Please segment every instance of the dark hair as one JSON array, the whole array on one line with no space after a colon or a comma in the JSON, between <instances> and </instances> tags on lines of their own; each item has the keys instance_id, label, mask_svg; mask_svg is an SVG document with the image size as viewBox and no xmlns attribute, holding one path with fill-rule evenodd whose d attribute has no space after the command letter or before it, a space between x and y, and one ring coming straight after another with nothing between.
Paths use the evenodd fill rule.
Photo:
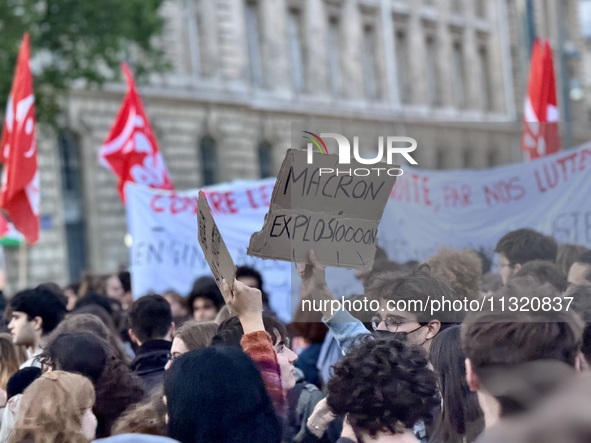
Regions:
<instances>
[{"instance_id":1,"label":"dark hair","mask_svg":"<svg viewBox=\"0 0 591 443\"><path fill-rule=\"evenodd\" d=\"M109 333L107 337L104 337L104 332L100 336L110 342L116 350L117 356L127 363L131 361L125 350L123 342L119 335L119 332L112 317L101 306L94 304L90 304L73 310L66 319L67 323L63 328L71 328L66 332L74 332L74 328L78 332L90 332L89 329L97 329L97 326L91 324L92 320L86 321L89 315L98 319L105 325ZM83 315L83 319L77 319L75 318Z\"/></svg>"},{"instance_id":2,"label":"dark hair","mask_svg":"<svg viewBox=\"0 0 591 443\"><path fill-rule=\"evenodd\" d=\"M492 252L488 252L485 248L482 247L477 250L474 250L478 255L481 261L482 267L482 275L489 273L491 270L493 262L492 257Z\"/></svg>"},{"instance_id":3,"label":"dark hair","mask_svg":"<svg viewBox=\"0 0 591 443\"><path fill-rule=\"evenodd\" d=\"M584 246L572 244L560 244L558 247L558 251L556 261L556 263L566 276L567 275L573 263L575 263L582 253L586 252L588 249Z\"/></svg>"},{"instance_id":4,"label":"dark hair","mask_svg":"<svg viewBox=\"0 0 591 443\"><path fill-rule=\"evenodd\" d=\"M390 272L373 275L371 281L367 284L366 293L369 298L381 300L402 300L407 301L416 300L426 304L428 299L443 301L443 299L449 300L453 298L452 294L452 290L448 282L442 278L434 275L428 270L428 267L423 266L408 273L402 273ZM407 311L416 314L418 322L425 323L435 319L442 321L441 327L442 329L448 325L443 322L458 322L460 313L450 312L443 312L435 313L436 317L428 310L415 309ZM418 305L412 304L411 306L417 307Z\"/></svg>"},{"instance_id":5,"label":"dark hair","mask_svg":"<svg viewBox=\"0 0 591 443\"><path fill-rule=\"evenodd\" d=\"M558 247L557 243L552 237L546 236L531 229L519 229L505 234L498 242L495 249L495 252L502 254L508 259L510 266L513 266L535 260L545 260L555 262L557 257Z\"/></svg>"},{"instance_id":6,"label":"dark hair","mask_svg":"<svg viewBox=\"0 0 591 443\"><path fill-rule=\"evenodd\" d=\"M587 251L583 253L576 259L576 263L582 264L588 266L589 268L588 272L586 273L585 280L591 282L591 251Z\"/></svg>"},{"instance_id":7,"label":"dark hair","mask_svg":"<svg viewBox=\"0 0 591 443\"><path fill-rule=\"evenodd\" d=\"M213 337L211 341L211 346L217 346L221 345L241 348L240 340L244 334L244 331L239 319L235 316L232 316L223 321L218 327L216 334ZM263 323L266 331L275 343L276 337L275 329L279 332L281 340L288 344L288 336L286 327L281 321L274 317L263 315Z\"/></svg>"},{"instance_id":8,"label":"dark hair","mask_svg":"<svg viewBox=\"0 0 591 443\"><path fill-rule=\"evenodd\" d=\"M293 322L289 324L289 330L295 335L300 336L305 339L307 343L312 344L322 344L328 332L327 326L321 321L307 321L305 322Z\"/></svg>"},{"instance_id":9,"label":"dark hair","mask_svg":"<svg viewBox=\"0 0 591 443\"><path fill-rule=\"evenodd\" d=\"M144 396L143 381L119 358L112 351L103 372L102 376L95 385L96 393L96 400L94 411L98 419L97 438L106 437L110 435L112 425L127 408L132 405L141 401Z\"/></svg>"},{"instance_id":10,"label":"dark hair","mask_svg":"<svg viewBox=\"0 0 591 443\"><path fill-rule=\"evenodd\" d=\"M583 252L576 260L576 262L582 263L586 264L591 265L591 250L590 250Z\"/></svg>"},{"instance_id":11,"label":"dark hair","mask_svg":"<svg viewBox=\"0 0 591 443\"><path fill-rule=\"evenodd\" d=\"M236 274L235 279L239 279L242 277L249 277L254 278L257 282L257 288L262 291L263 287L263 279L261 273L255 269L249 266L239 266L236 270Z\"/></svg>"},{"instance_id":12,"label":"dark hair","mask_svg":"<svg viewBox=\"0 0 591 443\"><path fill-rule=\"evenodd\" d=\"M80 282L75 282L68 284L64 289L64 291L69 290L71 290L77 297L79 294L79 292L81 284Z\"/></svg>"},{"instance_id":13,"label":"dark hair","mask_svg":"<svg viewBox=\"0 0 591 443\"><path fill-rule=\"evenodd\" d=\"M540 284L549 283L561 293L565 291L567 287L567 278L566 276L557 265L551 262L543 260L534 260L523 264L517 273L515 273L514 277L520 277L531 276L537 280Z\"/></svg>"},{"instance_id":14,"label":"dark hair","mask_svg":"<svg viewBox=\"0 0 591 443\"><path fill-rule=\"evenodd\" d=\"M26 289L17 293L10 301L10 306L13 312L17 311L25 313L30 321L38 315L42 320L42 330L45 335L49 333L64 319L66 312L66 306L58 296L53 291L40 287L33 289Z\"/></svg>"},{"instance_id":15,"label":"dark hair","mask_svg":"<svg viewBox=\"0 0 591 443\"><path fill-rule=\"evenodd\" d=\"M96 384L102 374L107 362L109 352L107 343L105 340L87 332L77 332L73 333L65 333L58 335L47 343L41 356L41 362L51 368L68 372L78 373L87 377L95 384Z\"/></svg>"},{"instance_id":16,"label":"dark hair","mask_svg":"<svg viewBox=\"0 0 591 443\"><path fill-rule=\"evenodd\" d=\"M569 287L564 296L573 298L571 309L578 313L585 325L583 331L581 351L588 363L591 364L591 286L587 285L580 286L573 286Z\"/></svg>"},{"instance_id":17,"label":"dark hair","mask_svg":"<svg viewBox=\"0 0 591 443\"><path fill-rule=\"evenodd\" d=\"M122 285L124 292L131 292L131 276L129 271L121 271L117 276L119 279Z\"/></svg>"},{"instance_id":18,"label":"dark hair","mask_svg":"<svg viewBox=\"0 0 591 443\"><path fill-rule=\"evenodd\" d=\"M140 298L133 303L129 311L130 327L140 341L144 342L153 339L160 339L165 337L170 328L172 321L172 313L170 305L166 299L159 295L147 295Z\"/></svg>"},{"instance_id":19,"label":"dark hair","mask_svg":"<svg viewBox=\"0 0 591 443\"><path fill-rule=\"evenodd\" d=\"M48 290L54 293L60 300L63 304L67 306L68 302L68 299L61 287L56 283L54 282L46 282L39 285L38 285L36 289L43 289Z\"/></svg>"},{"instance_id":20,"label":"dark hair","mask_svg":"<svg viewBox=\"0 0 591 443\"><path fill-rule=\"evenodd\" d=\"M100 307L106 311L112 318L113 314L113 309L109 298L105 295L94 293L86 293L88 294L78 299L75 305L75 310L88 306L95 305Z\"/></svg>"},{"instance_id":21,"label":"dark hair","mask_svg":"<svg viewBox=\"0 0 591 443\"><path fill-rule=\"evenodd\" d=\"M144 394L142 382L116 354L116 352L108 342L98 337L88 333L67 333L58 336L49 341L46 345L41 358L42 363L52 368L81 374L91 379L96 390L96 402L93 409L98 419L97 438L108 436L114 422L129 406L140 401Z\"/></svg>"},{"instance_id":22,"label":"dark hair","mask_svg":"<svg viewBox=\"0 0 591 443\"><path fill-rule=\"evenodd\" d=\"M334 366L334 374L328 383L328 406L337 415L347 415L349 421L356 433L366 432L373 436L382 431L401 432L400 424L410 430L420 420L431 422L434 409L439 405L439 399L435 374L428 367L428 360L426 352L418 346L410 346L395 337L382 334L371 334L361 339L345 357Z\"/></svg>"},{"instance_id":23,"label":"dark hair","mask_svg":"<svg viewBox=\"0 0 591 443\"><path fill-rule=\"evenodd\" d=\"M461 338L462 348L467 358L469 358L476 374L481 369L493 366L518 364L543 359L557 360L574 367L576 358L581 346L583 326L579 316L572 310L567 310L566 300L562 305L563 309L547 311L541 310L518 311L502 310L502 302L507 308L512 300L539 299L540 305L544 299L554 300L562 297L550 284L541 285L531 277L512 278L508 283L491 298L496 304L491 311L489 303L485 304L486 310L469 313L461 327Z\"/></svg>"},{"instance_id":24,"label":"dark hair","mask_svg":"<svg viewBox=\"0 0 591 443\"><path fill-rule=\"evenodd\" d=\"M214 442L219 443L249 442L264 443L280 443L282 434L281 427L270 398L266 390L259 370L248 356L238 349L226 347L212 347L188 352L180 357L166 373L164 385L169 419L169 437L184 443Z\"/></svg>"},{"instance_id":25,"label":"dark hair","mask_svg":"<svg viewBox=\"0 0 591 443\"><path fill-rule=\"evenodd\" d=\"M22 394L31 383L41 376L42 372L40 368L36 367L26 367L19 370L10 377L7 384L6 388L7 396L7 401L16 395Z\"/></svg>"},{"instance_id":26,"label":"dark hair","mask_svg":"<svg viewBox=\"0 0 591 443\"><path fill-rule=\"evenodd\" d=\"M187 304L192 314L194 309L193 307L194 301L198 298L205 298L211 301L215 306L218 312L225 303L225 301L213 277L205 276L206 277L201 277L196 280L190 293L187 299Z\"/></svg>"},{"instance_id":27,"label":"dark hair","mask_svg":"<svg viewBox=\"0 0 591 443\"><path fill-rule=\"evenodd\" d=\"M254 278L257 282L257 289L261 290L262 300L264 305L269 305L269 299L268 294L263 290L264 283L263 278L260 272L253 268L249 266L238 266L236 272L235 279L239 279L242 277L249 277Z\"/></svg>"},{"instance_id":28,"label":"dark hair","mask_svg":"<svg viewBox=\"0 0 591 443\"><path fill-rule=\"evenodd\" d=\"M433 441L452 442L461 441L464 436L470 441L474 441L483 428L483 414L478 402L477 395L469 390L466 380L465 358L461 348L460 339L460 326L453 326L440 333L433 339L430 349L430 361L438 378L439 386L443 402L442 409L432 437Z\"/></svg>"}]
</instances>

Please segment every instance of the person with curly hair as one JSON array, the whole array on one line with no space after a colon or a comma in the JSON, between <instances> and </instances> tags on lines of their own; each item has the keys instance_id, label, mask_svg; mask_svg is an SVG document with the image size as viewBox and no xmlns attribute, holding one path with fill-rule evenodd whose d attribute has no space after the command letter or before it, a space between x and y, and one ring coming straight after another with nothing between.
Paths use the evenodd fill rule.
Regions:
<instances>
[{"instance_id":1,"label":"person with curly hair","mask_svg":"<svg viewBox=\"0 0 591 443\"><path fill-rule=\"evenodd\" d=\"M328 406L335 415L346 415L358 443L370 442L379 443L407 443L420 441L415 435L413 428L419 423L430 423L433 419L433 413L440 404L436 376L428 367L428 355L421 347L409 345L396 337L381 334L363 337L334 368L334 375L328 384ZM339 441L350 441L342 437Z\"/></svg>"},{"instance_id":2,"label":"person with curly hair","mask_svg":"<svg viewBox=\"0 0 591 443\"><path fill-rule=\"evenodd\" d=\"M30 385L25 391L21 401L18 419L8 441L10 443L87 443L94 439L97 424L97 420L92 411L95 400L95 393L92 384L87 378L80 375L61 371L52 371L44 374Z\"/></svg>"}]
</instances>

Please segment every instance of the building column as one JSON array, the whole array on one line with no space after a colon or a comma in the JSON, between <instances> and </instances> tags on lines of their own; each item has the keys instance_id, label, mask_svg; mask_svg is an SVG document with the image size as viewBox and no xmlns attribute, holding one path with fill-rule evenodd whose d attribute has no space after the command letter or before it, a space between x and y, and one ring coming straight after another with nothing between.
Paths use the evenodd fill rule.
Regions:
<instances>
[{"instance_id":1,"label":"building column","mask_svg":"<svg viewBox=\"0 0 591 443\"><path fill-rule=\"evenodd\" d=\"M344 80L343 85L346 98L360 100L364 98L363 72L361 51L362 33L359 6L357 0L344 0L343 7L343 22L349 27L343 36L343 76Z\"/></svg>"},{"instance_id":2,"label":"building column","mask_svg":"<svg viewBox=\"0 0 591 443\"><path fill-rule=\"evenodd\" d=\"M260 13L261 19L260 23L261 41L262 46L261 50L265 84L268 89L275 92L282 91L286 93L290 91L291 83L289 58L288 54L286 17L287 11L285 0L260 0Z\"/></svg>"},{"instance_id":3,"label":"building column","mask_svg":"<svg viewBox=\"0 0 591 443\"><path fill-rule=\"evenodd\" d=\"M328 95L327 44L327 19L324 4L324 0L306 0L302 13L303 20L302 25L303 30L302 41L303 47L306 91L311 94Z\"/></svg>"}]
</instances>

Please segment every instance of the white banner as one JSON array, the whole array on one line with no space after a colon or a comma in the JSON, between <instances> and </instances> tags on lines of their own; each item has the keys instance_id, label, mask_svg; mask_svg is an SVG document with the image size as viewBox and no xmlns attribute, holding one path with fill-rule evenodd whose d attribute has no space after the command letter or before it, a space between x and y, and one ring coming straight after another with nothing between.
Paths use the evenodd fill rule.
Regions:
<instances>
[{"instance_id":1,"label":"white banner","mask_svg":"<svg viewBox=\"0 0 591 443\"><path fill-rule=\"evenodd\" d=\"M483 170L430 171L406 169L404 174L396 183L382 220L378 236L380 245L385 247L390 258L396 261L424 260L435 254L441 246L481 248L491 256L497 242L505 233L517 229L527 227L552 236L560 243L574 243L591 247L591 144L529 162Z\"/></svg>"},{"instance_id":2,"label":"white banner","mask_svg":"<svg viewBox=\"0 0 591 443\"><path fill-rule=\"evenodd\" d=\"M526 163L484 170L446 171L429 171L406 168L403 176L398 178L379 228L379 244L386 249L390 259L401 262L427 259L443 246L481 249L492 256L494 247L501 236L514 229L529 227L552 236L560 243L576 243L591 247L591 145ZM128 230L133 240L130 256L134 296L138 297L149 291L162 292L171 288L186 296L195 278L211 273L197 241L196 205L197 190L176 193L151 189L135 185L128 185L126 198ZM256 181L239 181L207 188L211 210L236 265L249 264L262 273L272 306L283 319L289 319L292 306L291 285L293 268L290 263L255 258L245 255L251 235L263 226L275 179ZM330 286L338 296L360 293L363 289L350 270L331 268L327 274Z\"/></svg>"},{"instance_id":3,"label":"white banner","mask_svg":"<svg viewBox=\"0 0 591 443\"><path fill-rule=\"evenodd\" d=\"M136 298L152 291L159 293L172 289L185 296L189 293L196 278L211 273L198 242L196 206L198 191L174 192L153 189L129 183L126 187L126 206L128 230L132 238L130 257L133 293ZM282 318L289 319L291 309L289 293L291 280L290 263L259 259L245 255L251 234L260 229L269 204L275 179L235 182L207 188L208 199L214 217L236 266L248 265L257 269L263 276L266 291L272 295L271 305Z\"/></svg>"}]
</instances>

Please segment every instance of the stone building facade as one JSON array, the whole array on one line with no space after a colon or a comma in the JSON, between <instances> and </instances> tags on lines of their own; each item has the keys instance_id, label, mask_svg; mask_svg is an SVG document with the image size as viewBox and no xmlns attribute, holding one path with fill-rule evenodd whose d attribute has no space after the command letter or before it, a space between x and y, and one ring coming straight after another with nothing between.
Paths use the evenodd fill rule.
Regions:
<instances>
[{"instance_id":1,"label":"stone building facade","mask_svg":"<svg viewBox=\"0 0 591 443\"><path fill-rule=\"evenodd\" d=\"M519 25L513 0L169 0L162 9L167 25L161 42L172 64L172 70L140 85L140 91L176 188L185 189L240 178L252 179L275 174L290 143L291 122L325 123L341 128L340 133L370 138L376 134L413 135L420 145L415 154L421 168L481 168L518 160L519 126L518 120L523 96L519 91L517 71ZM124 207L118 197L115 177L98 164L97 155L117 113L125 88L122 84L108 84L100 92L79 88L69 94L66 107L67 132L56 135L44 129L38 133L42 192L42 230L40 242L26 253L28 285L50 280L62 284L78 279L82 270L98 273L113 272L128 262L128 250L124 242L126 227ZM7 251L10 287L15 289L18 270L25 254Z\"/></svg>"}]
</instances>

